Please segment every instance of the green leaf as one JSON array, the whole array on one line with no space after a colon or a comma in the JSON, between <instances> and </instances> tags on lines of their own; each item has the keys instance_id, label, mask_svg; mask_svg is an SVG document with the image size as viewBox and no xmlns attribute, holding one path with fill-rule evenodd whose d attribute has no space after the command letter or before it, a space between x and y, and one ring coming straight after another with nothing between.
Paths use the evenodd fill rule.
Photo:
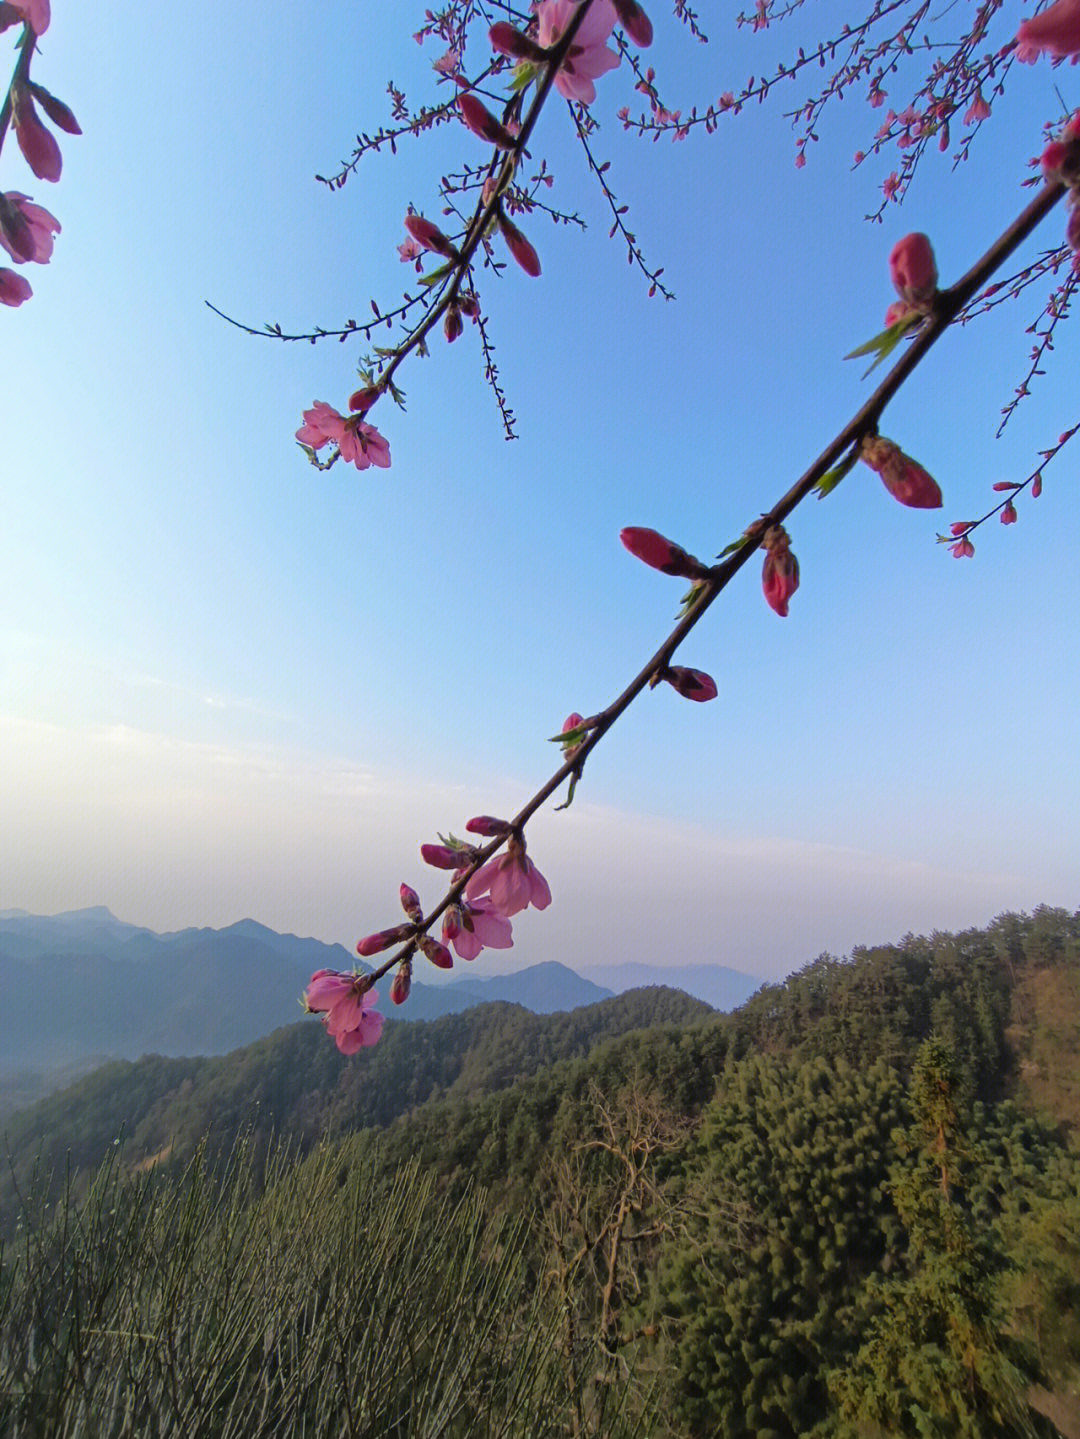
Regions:
<instances>
[{"instance_id":1,"label":"green leaf","mask_svg":"<svg viewBox=\"0 0 1080 1439\"><path fill-rule=\"evenodd\" d=\"M434 271L420 276L418 282L422 285L429 287L440 282L449 275L453 267L451 261L437 267Z\"/></svg>"},{"instance_id":2,"label":"green leaf","mask_svg":"<svg viewBox=\"0 0 1080 1439\"><path fill-rule=\"evenodd\" d=\"M518 66L509 87L512 93L518 93L524 91L534 78L537 73L537 66L531 62L523 61Z\"/></svg>"},{"instance_id":3,"label":"green leaf","mask_svg":"<svg viewBox=\"0 0 1080 1439\"><path fill-rule=\"evenodd\" d=\"M866 378L878 364L888 357L907 333L921 324L925 316L914 310L901 318L888 328L845 356L845 360L875 354L876 358L865 372L862 378Z\"/></svg>"},{"instance_id":4,"label":"green leaf","mask_svg":"<svg viewBox=\"0 0 1080 1439\"><path fill-rule=\"evenodd\" d=\"M744 547L748 540L748 536L744 535L735 541L727 545L719 554L717 558L722 559Z\"/></svg>"},{"instance_id":5,"label":"green leaf","mask_svg":"<svg viewBox=\"0 0 1080 1439\"><path fill-rule=\"evenodd\" d=\"M840 463L820 478L815 485L819 498L823 498L834 490L851 469L858 458L858 447L854 447Z\"/></svg>"}]
</instances>

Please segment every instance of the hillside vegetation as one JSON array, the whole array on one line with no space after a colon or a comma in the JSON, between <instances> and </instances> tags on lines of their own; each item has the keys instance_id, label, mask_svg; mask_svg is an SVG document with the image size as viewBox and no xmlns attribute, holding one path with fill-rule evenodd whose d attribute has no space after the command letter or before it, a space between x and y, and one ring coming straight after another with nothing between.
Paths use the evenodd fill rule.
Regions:
<instances>
[{"instance_id":1,"label":"hillside vegetation","mask_svg":"<svg viewBox=\"0 0 1080 1439\"><path fill-rule=\"evenodd\" d=\"M144 1415L139 1434L480 1434L832 1439L1080 1434L1080 1159L1074 1055L1080 1030L1080 915L1044 909L959 935L937 935L818 960L726 1016L667 991L644 991L546 1020L503 1006L428 1025L393 1026L374 1052L343 1062L312 1025L295 1027L222 1059L115 1065L20 1117L12 1155L21 1195L0 1281L0 1423L16 1433L76 1435L83 1412ZM111 1156L84 1199L77 1176L66 1199L45 1172L69 1148L85 1167ZM237 1122L249 1122L241 1152L232 1147ZM112 1145L127 1110L128 1139Z\"/></svg>"}]
</instances>

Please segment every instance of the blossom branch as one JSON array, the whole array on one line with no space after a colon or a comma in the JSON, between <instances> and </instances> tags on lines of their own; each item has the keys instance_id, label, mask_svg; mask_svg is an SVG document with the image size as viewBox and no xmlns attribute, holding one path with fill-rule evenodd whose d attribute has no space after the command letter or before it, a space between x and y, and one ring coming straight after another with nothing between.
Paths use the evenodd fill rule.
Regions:
<instances>
[{"instance_id":1,"label":"blossom branch","mask_svg":"<svg viewBox=\"0 0 1080 1439\"><path fill-rule=\"evenodd\" d=\"M402 894L411 923L361 941L360 952L366 955L405 942L368 975L336 976L340 986L325 1004L320 990L308 1007L328 1011L327 1025L339 1038L346 1023L345 1036L361 1033L360 1023L368 1014L362 1002L374 984L396 966L403 981L394 996L398 1002L407 995L413 955L419 950L444 967L453 961L448 951L427 934L432 925L472 892L469 884L505 845L512 864L516 853L524 866L524 827L568 779L575 783L592 751L641 692L666 678L691 698L711 698L717 691L706 675L671 667L676 651L730 582L760 548L767 549L763 583L771 606L786 614L786 599L798 585L798 567L790 553L783 522L805 498L853 459L892 442L876 440L878 425L886 406L967 303L1063 197L1066 186L1052 179L967 273L948 290L934 292L922 324L911 345L857 413L769 511L756 519L716 564L707 566L652 531L626 531L623 542L654 567L693 580L681 618L633 679L607 707L591 717L570 716L562 738L564 759L551 776L509 821L470 820L469 829L492 838L481 848L458 844L456 851L440 846L439 867L455 868L454 878L442 900L425 916L414 891L403 885ZM338 1030L333 1029L337 1004L344 1005ZM1062 437L1050 458L1080 426ZM705 680L712 689L693 693Z\"/></svg>"}]
</instances>

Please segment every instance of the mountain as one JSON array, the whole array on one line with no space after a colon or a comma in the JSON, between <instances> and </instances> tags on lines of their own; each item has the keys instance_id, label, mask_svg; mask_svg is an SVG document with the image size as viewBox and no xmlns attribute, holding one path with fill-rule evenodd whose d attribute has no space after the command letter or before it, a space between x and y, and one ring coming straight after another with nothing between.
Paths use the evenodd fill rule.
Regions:
<instances>
[{"instance_id":1,"label":"mountain","mask_svg":"<svg viewBox=\"0 0 1080 1439\"><path fill-rule=\"evenodd\" d=\"M10 1096L47 1093L50 1074L93 1057L135 1058L143 1054L186 1055L223 1054L272 1032L297 1012L298 1001L313 971L322 968L349 970L357 963L343 946L274 931L248 918L220 930L194 927L163 934L119 920L100 905L46 917L8 910L0 918L0 992L16 998L0 1012L0 1111L14 1107ZM612 993L559 964L547 962L505 977L431 986L415 981L409 1004L394 1016L407 1021L433 1019L492 1001L509 1001L541 1014L595 1003Z\"/></svg>"},{"instance_id":2,"label":"mountain","mask_svg":"<svg viewBox=\"0 0 1080 1439\"><path fill-rule=\"evenodd\" d=\"M736 1009L748 1000L762 985L762 979L716 964L670 965L666 964L648 965L637 961L584 966L581 973L585 977L619 995L629 989L658 984L681 990L705 1002L715 1009L725 1012Z\"/></svg>"}]
</instances>

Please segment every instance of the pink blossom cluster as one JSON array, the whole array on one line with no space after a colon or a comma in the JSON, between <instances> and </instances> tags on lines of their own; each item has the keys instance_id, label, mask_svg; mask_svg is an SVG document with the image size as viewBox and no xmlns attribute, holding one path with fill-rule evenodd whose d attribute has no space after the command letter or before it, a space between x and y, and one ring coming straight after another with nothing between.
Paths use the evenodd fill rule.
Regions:
<instances>
[{"instance_id":1,"label":"pink blossom cluster","mask_svg":"<svg viewBox=\"0 0 1080 1439\"><path fill-rule=\"evenodd\" d=\"M38 115L38 105L59 129L71 134L82 134L71 108L18 70L9 93L15 137L26 162L38 180L58 182L62 171L62 157L57 140ZM15 191L0 194L0 245L17 264L49 262L53 249L53 235L60 232L60 221L25 195ZM51 19L49 0L15 0L0 6L0 31L14 24L22 23L32 40L46 31ZM16 308L32 296L32 287L22 274L7 268L0 268L0 303Z\"/></svg>"},{"instance_id":2,"label":"pink blossom cluster","mask_svg":"<svg viewBox=\"0 0 1080 1439\"><path fill-rule=\"evenodd\" d=\"M389 992L393 1004L405 1003L411 988L413 949L420 951L436 968L452 968L451 946L460 958L473 961L484 948L507 949L513 946L511 918L529 906L546 909L552 900L549 885L526 852L525 837L508 822L483 814L467 821L468 832L487 838L506 839L506 851L479 865L480 850L451 836L439 845L421 845L421 857L434 868L454 870L454 883L468 877L462 894L444 907L441 942L428 934L419 894L408 884L401 884L398 895L409 922L364 936L356 945L359 956L369 958L399 944L406 945ZM379 1040L384 1017L370 1010L375 998L370 975L321 970L314 974L303 999L307 1012L326 1012L324 1024L342 1052L350 1054Z\"/></svg>"}]
</instances>

